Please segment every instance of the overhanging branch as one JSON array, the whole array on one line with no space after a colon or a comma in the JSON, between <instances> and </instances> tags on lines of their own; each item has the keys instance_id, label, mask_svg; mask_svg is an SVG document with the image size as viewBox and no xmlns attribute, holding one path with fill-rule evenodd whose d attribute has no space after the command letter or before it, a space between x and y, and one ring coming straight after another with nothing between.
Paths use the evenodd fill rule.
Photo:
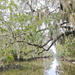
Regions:
<instances>
[{"instance_id":1,"label":"overhanging branch","mask_svg":"<svg viewBox=\"0 0 75 75\"><path fill-rule=\"evenodd\" d=\"M71 34L73 34L75 37L75 30L72 31L68 31L59 35L59 36L55 38L51 44L48 49L44 50L42 50L42 51L37 54L39 54L43 53L45 51L49 51L50 49L56 41L60 39L60 37L65 36L63 35L68 36Z\"/></svg>"}]
</instances>

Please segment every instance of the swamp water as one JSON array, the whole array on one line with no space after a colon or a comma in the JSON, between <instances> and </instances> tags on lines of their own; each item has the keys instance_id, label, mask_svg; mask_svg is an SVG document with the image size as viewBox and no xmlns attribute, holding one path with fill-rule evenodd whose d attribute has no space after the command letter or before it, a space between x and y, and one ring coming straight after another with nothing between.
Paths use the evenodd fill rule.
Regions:
<instances>
[{"instance_id":1,"label":"swamp water","mask_svg":"<svg viewBox=\"0 0 75 75\"><path fill-rule=\"evenodd\" d=\"M52 61L50 61L50 63L48 62L47 64L44 65L44 67L43 67L43 64L42 64L41 63L37 65L37 62L39 63L38 61L40 61L39 59L38 61L35 61L36 64L33 63L31 62L32 64L29 63L25 63L26 66L25 67L24 69L21 69L21 70L20 69L11 69L6 71L8 71L0 72L0 75L75 75L75 65L71 63L65 61L58 61L57 58L52 59ZM45 62L42 63L46 63L46 60L48 60L49 61L49 59L45 59ZM48 63L49 63L49 64ZM41 64L41 65L40 64ZM41 67L42 66L42 67ZM45 68L46 67L46 68Z\"/></svg>"},{"instance_id":2,"label":"swamp water","mask_svg":"<svg viewBox=\"0 0 75 75\"><path fill-rule=\"evenodd\" d=\"M41 59L29 62L19 62L21 63L17 62L20 64L24 66L24 68L22 69L10 69L6 71L0 72L0 75L75 75L75 64L69 63L71 62L63 61L58 60L57 54L56 53L52 59L52 57L50 58L45 59ZM55 49L54 47L53 49Z\"/></svg>"},{"instance_id":3,"label":"swamp water","mask_svg":"<svg viewBox=\"0 0 75 75\"><path fill-rule=\"evenodd\" d=\"M45 69L45 74L43 75L59 75L56 70L58 69L56 68L60 65L59 64L56 58L54 58L54 61L53 59L51 66L50 64L50 69L49 67L46 71Z\"/></svg>"}]
</instances>

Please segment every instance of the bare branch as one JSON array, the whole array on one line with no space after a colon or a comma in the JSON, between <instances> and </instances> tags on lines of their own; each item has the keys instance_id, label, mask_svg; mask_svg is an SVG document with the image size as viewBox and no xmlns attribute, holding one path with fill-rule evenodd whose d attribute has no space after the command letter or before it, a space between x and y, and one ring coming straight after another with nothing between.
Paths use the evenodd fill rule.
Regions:
<instances>
[{"instance_id":1,"label":"bare branch","mask_svg":"<svg viewBox=\"0 0 75 75\"><path fill-rule=\"evenodd\" d=\"M61 27L69 30L74 28L73 27L69 26L63 26Z\"/></svg>"},{"instance_id":2,"label":"bare branch","mask_svg":"<svg viewBox=\"0 0 75 75\"><path fill-rule=\"evenodd\" d=\"M70 23L66 21L66 22L61 23L60 25L63 25L68 23Z\"/></svg>"},{"instance_id":3,"label":"bare branch","mask_svg":"<svg viewBox=\"0 0 75 75\"><path fill-rule=\"evenodd\" d=\"M39 54L43 53L45 51L49 51L50 49L57 40L61 38L59 37L65 36L63 35L70 36L68 35L73 34L75 37L75 30L71 31L68 31L59 35L59 36L55 38L51 44L48 49L44 50L42 50L42 51L37 54Z\"/></svg>"},{"instance_id":4,"label":"bare branch","mask_svg":"<svg viewBox=\"0 0 75 75\"><path fill-rule=\"evenodd\" d=\"M45 29L41 29L37 31L37 33L43 31L50 29L48 28L43 28Z\"/></svg>"},{"instance_id":5,"label":"bare branch","mask_svg":"<svg viewBox=\"0 0 75 75\"><path fill-rule=\"evenodd\" d=\"M47 45L51 40L52 40L54 39L49 39L43 46L43 47Z\"/></svg>"},{"instance_id":6,"label":"bare branch","mask_svg":"<svg viewBox=\"0 0 75 75\"><path fill-rule=\"evenodd\" d=\"M36 12L35 11L29 3L28 1L27 4L30 8L32 12Z\"/></svg>"},{"instance_id":7,"label":"bare branch","mask_svg":"<svg viewBox=\"0 0 75 75\"><path fill-rule=\"evenodd\" d=\"M43 46L36 44L29 43L27 42L28 45L37 46L35 47L43 48Z\"/></svg>"},{"instance_id":8,"label":"bare branch","mask_svg":"<svg viewBox=\"0 0 75 75\"><path fill-rule=\"evenodd\" d=\"M24 42L28 44L29 45L34 46L39 48L43 48L43 46L37 44L33 44L25 41L26 40L21 40L23 41L16 41L19 42Z\"/></svg>"}]
</instances>

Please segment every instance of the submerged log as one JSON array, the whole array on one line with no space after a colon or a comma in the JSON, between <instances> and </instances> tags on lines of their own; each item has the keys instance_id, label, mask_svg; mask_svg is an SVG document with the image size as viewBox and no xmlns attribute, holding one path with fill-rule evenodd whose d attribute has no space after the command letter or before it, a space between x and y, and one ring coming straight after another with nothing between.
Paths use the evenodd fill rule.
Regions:
<instances>
[{"instance_id":1,"label":"submerged log","mask_svg":"<svg viewBox=\"0 0 75 75\"><path fill-rule=\"evenodd\" d=\"M31 61L44 58L48 58L52 56L42 56L40 57L33 57L26 59L20 58L19 60L17 59L14 61L20 61L18 62L23 61Z\"/></svg>"}]
</instances>

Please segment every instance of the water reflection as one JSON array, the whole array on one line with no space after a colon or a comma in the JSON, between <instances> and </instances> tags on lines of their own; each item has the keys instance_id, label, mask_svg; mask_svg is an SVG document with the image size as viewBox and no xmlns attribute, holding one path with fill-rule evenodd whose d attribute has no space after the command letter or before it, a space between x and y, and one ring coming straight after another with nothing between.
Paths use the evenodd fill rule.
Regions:
<instances>
[{"instance_id":1,"label":"water reflection","mask_svg":"<svg viewBox=\"0 0 75 75\"><path fill-rule=\"evenodd\" d=\"M56 57L55 59L54 57L54 59L51 64L49 64L48 68L45 70L44 75L75 75L75 64L73 64L70 62L64 61L60 61L60 64L59 62Z\"/></svg>"},{"instance_id":2,"label":"water reflection","mask_svg":"<svg viewBox=\"0 0 75 75\"><path fill-rule=\"evenodd\" d=\"M57 71L57 66L58 68L59 64L56 58L55 57L49 69L45 70L45 75L59 75Z\"/></svg>"}]
</instances>

